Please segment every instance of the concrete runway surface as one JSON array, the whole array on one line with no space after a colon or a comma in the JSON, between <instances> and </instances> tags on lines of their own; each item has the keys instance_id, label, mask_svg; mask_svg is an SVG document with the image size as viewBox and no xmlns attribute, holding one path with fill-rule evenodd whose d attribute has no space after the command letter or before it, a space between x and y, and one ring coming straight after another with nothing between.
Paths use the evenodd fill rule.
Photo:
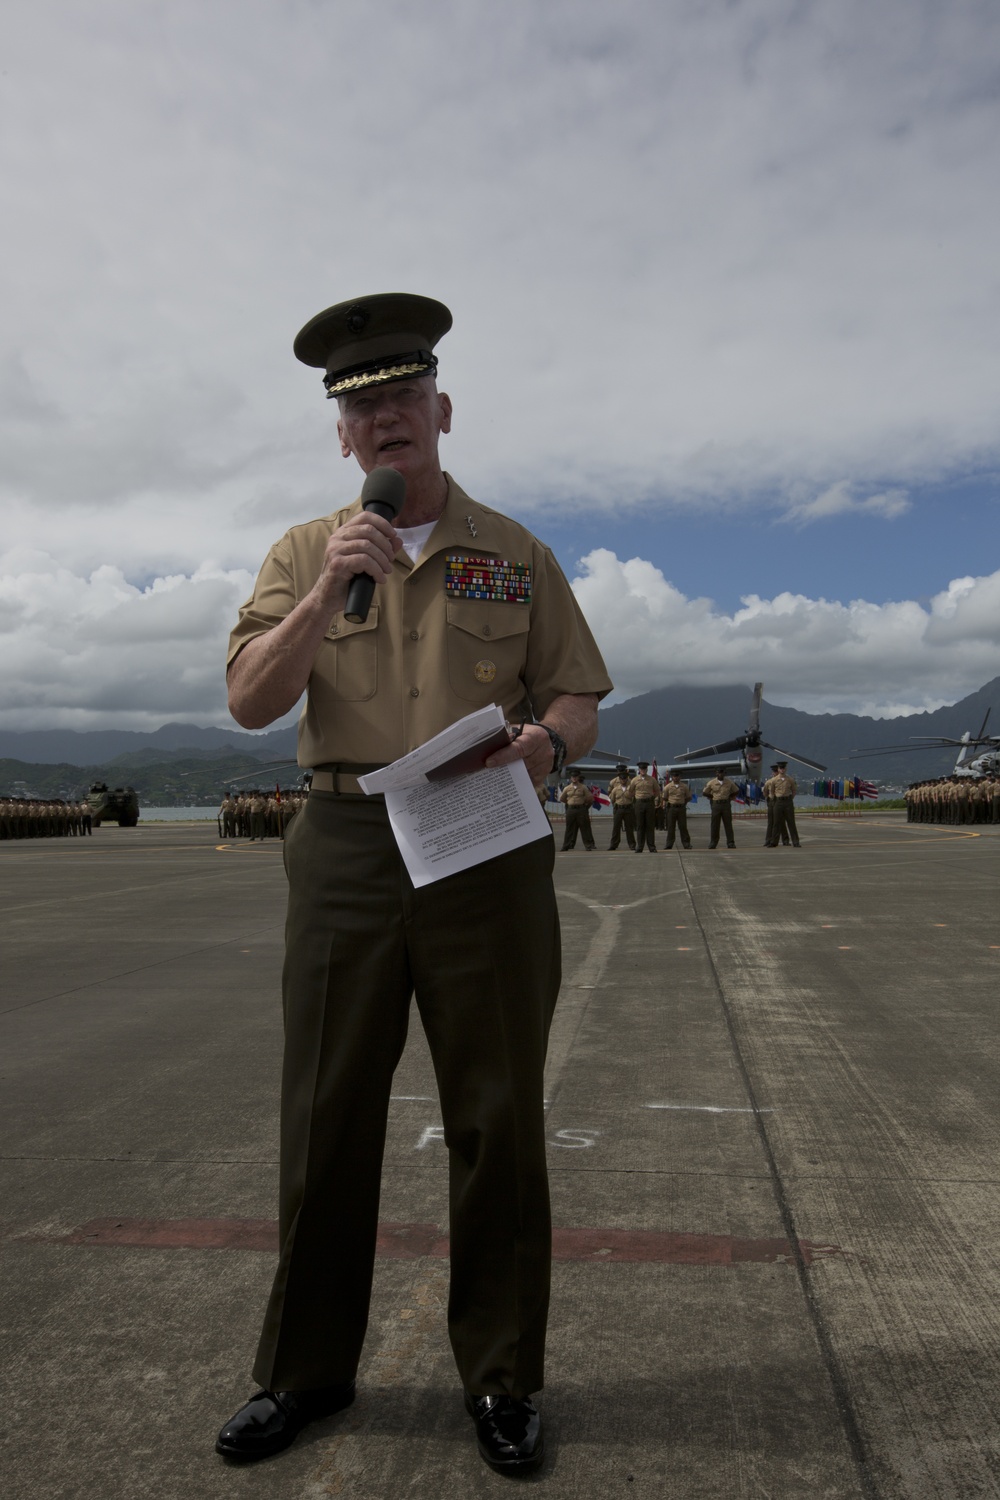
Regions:
<instances>
[{"instance_id":1,"label":"concrete runway surface","mask_svg":"<svg viewBox=\"0 0 1000 1500\"><path fill-rule=\"evenodd\" d=\"M535 1484L554 1497L776 1498L1000 1496L1000 1277L998 999L1000 995L1000 833L907 826L900 815L853 819L801 819L803 849L763 850L761 824L737 822L737 850L707 851L707 829L694 822L695 852L557 854L566 978L553 1032L547 1090L556 1251L545 1411L549 1454ZM231 1468L213 1454L215 1431L254 1389L248 1374L273 1263L284 878L278 844L220 845L212 825L103 827L90 839L0 844L3 915L3 1311L6 1378L2 1491L7 1500L259 1497L447 1500L500 1493L506 1484L479 1461L446 1341L446 1170L432 1071L416 1019L397 1078L389 1132L373 1315L354 1408L309 1428L286 1455L256 1466Z\"/></svg>"}]
</instances>

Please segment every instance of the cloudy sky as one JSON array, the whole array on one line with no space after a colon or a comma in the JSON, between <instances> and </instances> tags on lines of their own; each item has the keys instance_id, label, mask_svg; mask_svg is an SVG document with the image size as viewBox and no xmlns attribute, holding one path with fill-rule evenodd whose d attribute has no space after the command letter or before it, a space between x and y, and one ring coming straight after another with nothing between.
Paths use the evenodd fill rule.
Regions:
<instances>
[{"instance_id":1,"label":"cloudy sky","mask_svg":"<svg viewBox=\"0 0 1000 1500\"><path fill-rule=\"evenodd\" d=\"M33 0L7 29L0 71L0 185L6 269L0 337L0 702L7 727L153 727L168 719L226 723L222 661L227 630L269 544L288 526L351 501L360 475L340 458L318 375L291 357L296 329L330 302L383 290L423 291L452 307L456 325L437 351L456 414L444 461L468 491L520 518L552 545L575 585L623 697L674 682L764 682L771 702L889 714L953 701L1000 673L1000 10L994 0L546 0L74 0Z\"/></svg>"}]
</instances>

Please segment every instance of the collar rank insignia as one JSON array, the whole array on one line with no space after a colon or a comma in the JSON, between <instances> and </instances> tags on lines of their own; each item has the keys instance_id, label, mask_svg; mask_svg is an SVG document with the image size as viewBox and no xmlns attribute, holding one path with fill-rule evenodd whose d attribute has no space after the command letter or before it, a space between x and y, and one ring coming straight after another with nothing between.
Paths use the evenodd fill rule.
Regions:
<instances>
[{"instance_id":1,"label":"collar rank insignia","mask_svg":"<svg viewBox=\"0 0 1000 1500\"><path fill-rule=\"evenodd\" d=\"M463 554L447 554L446 559L445 591L450 597L530 605L531 599L531 564L515 563L490 557L476 557Z\"/></svg>"}]
</instances>

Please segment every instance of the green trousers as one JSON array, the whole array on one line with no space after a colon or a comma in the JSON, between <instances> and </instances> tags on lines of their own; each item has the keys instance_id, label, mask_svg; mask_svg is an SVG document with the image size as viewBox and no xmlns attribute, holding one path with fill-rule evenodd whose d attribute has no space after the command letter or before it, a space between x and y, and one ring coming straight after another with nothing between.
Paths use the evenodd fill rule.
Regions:
<instances>
[{"instance_id":1,"label":"green trousers","mask_svg":"<svg viewBox=\"0 0 1000 1500\"><path fill-rule=\"evenodd\" d=\"M787 843L789 834L792 844L798 845L799 839L794 810L794 801L792 796L774 798L774 825L772 837L772 843L777 844L779 840Z\"/></svg>"},{"instance_id":2,"label":"green trousers","mask_svg":"<svg viewBox=\"0 0 1000 1500\"><path fill-rule=\"evenodd\" d=\"M462 1383L475 1394L528 1395L542 1387L551 1239L544 1133L543 1072L548 1031L560 981L559 926L552 881L553 843L551 836L415 891L402 864L382 801L314 791L289 828L284 849L289 886L284 983L285 1047L282 1086L279 1261L253 1374L265 1389L308 1389L346 1382L355 1376L367 1324L377 1232L381 1167L393 1073L405 1044L411 996L415 997L435 1068L449 1160L451 1268L448 1327Z\"/></svg>"},{"instance_id":3,"label":"green trousers","mask_svg":"<svg viewBox=\"0 0 1000 1500\"><path fill-rule=\"evenodd\" d=\"M727 843L727 847L732 847L734 843L733 821L731 799L727 798L712 799L710 817L710 848L717 848L720 832L720 825L725 831Z\"/></svg>"},{"instance_id":4,"label":"green trousers","mask_svg":"<svg viewBox=\"0 0 1000 1500\"><path fill-rule=\"evenodd\" d=\"M635 812L635 824L636 852L642 852L646 849L655 852L655 807L653 798L636 798L633 804Z\"/></svg>"}]
</instances>

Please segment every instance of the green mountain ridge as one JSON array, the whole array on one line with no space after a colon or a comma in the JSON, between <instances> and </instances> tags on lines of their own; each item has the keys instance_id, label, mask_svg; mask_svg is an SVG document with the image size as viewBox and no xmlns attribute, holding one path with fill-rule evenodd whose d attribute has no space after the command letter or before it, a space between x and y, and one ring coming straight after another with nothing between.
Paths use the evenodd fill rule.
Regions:
<instances>
[{"instance_id":1,"label":"green mountain ridge","mask_svg":"<svg viewBox=\"0 0 1000 1500\"><path fill-rule=\"evenodd\" d=\"M226 756L175 758L170 760L122 766L118 761L86 767L64 764L31 763L12 759L0 759L0 794L22 794L42 799L78 800L94 782L104 782L110 787L132 786L138 794L140 807L205 806L218 807L229 786L272 788L277 783L284 787L294 785L300 773L294 764L279 769L275 763L263 763L253 756L237 754Z\"/></svg>"},{"instance_id":2,"label":"green mountain ridge","mask_svg":"<svg viewBox=\"0 0 1000 1500\"><path fill-rule=\"evenodd\" d=\"M143 805L197 805L211 802L233 779L258 777L262 785L294 783L297 734L294 725L258 735L222 727L208 728L173 722L147 735L134 731L0 731L0 771L0 792L23 781L40 796L76 795L94 780L135 785ZM988 708L991 712L990 729L1000 733L1000 681L998 677L956 703L934 711L881 720L852 714L810 714L762 701L761 724L764 740L827 765L830 776L859 774L889 786L950 772L957 756L954 750L899 752L873 758L857 754L860 747L904 744L914 735L943 735L955 738L978 731ZM634 759L640 755L664 764L680 752L734 738L747 728L753 691L749 684L720 687L664 687L600 710L597 748ZM813 773L802 767L800 781L812 780Z\"/></svg>"}]
</instances>

